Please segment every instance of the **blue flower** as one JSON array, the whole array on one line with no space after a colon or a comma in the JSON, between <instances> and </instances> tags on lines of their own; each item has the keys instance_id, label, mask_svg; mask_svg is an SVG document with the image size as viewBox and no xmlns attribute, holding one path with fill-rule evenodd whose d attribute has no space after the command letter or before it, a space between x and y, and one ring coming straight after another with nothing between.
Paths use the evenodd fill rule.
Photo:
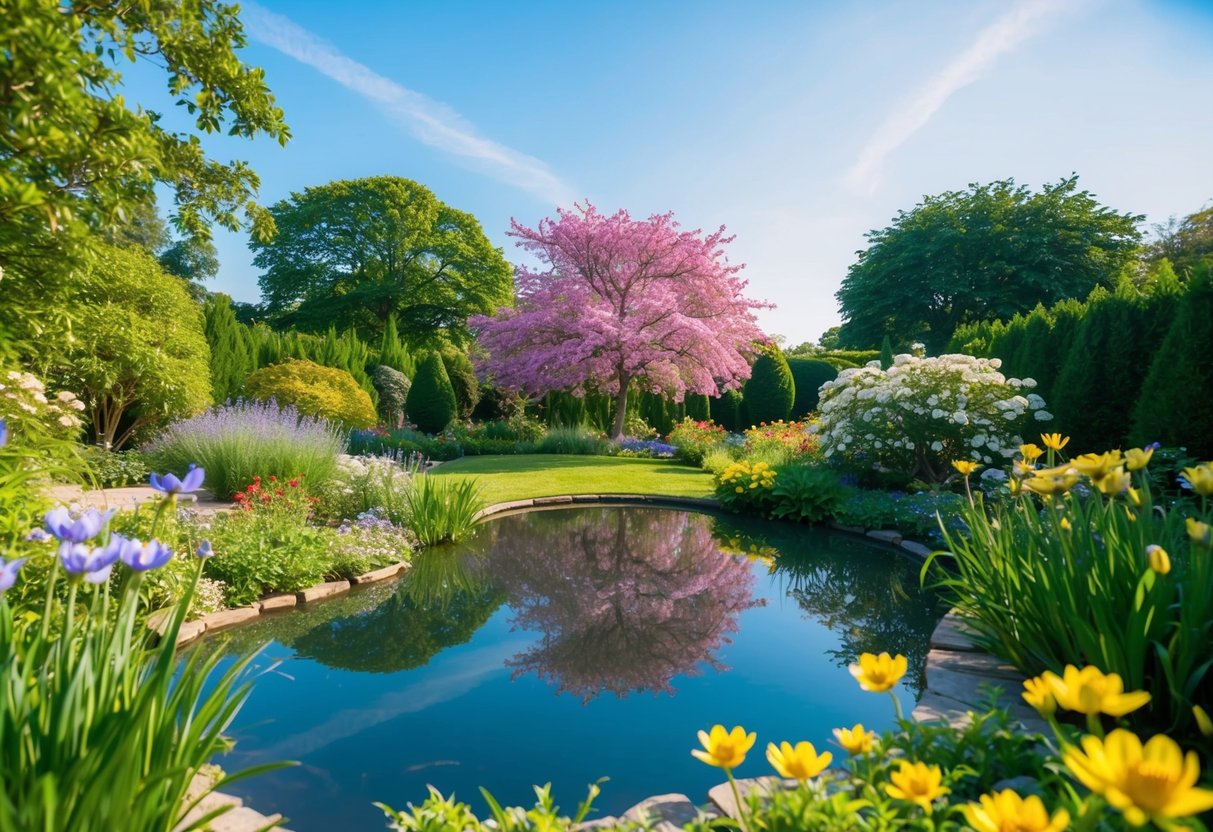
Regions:
<instances>
[{"instance_id":1,"label":"blue flower","mask_svg":"<svg viewBox=\"0 0 1213 832\"><path fill-rule=\"evenodd\" d=\"M154 489L170 495L185 493L191 493L199 489L204 481L205 471L194 464L191 464L184 478L180 479L172 473L161 475L154 473L149 476L149 484Z\"/></svg>"},{"instance_id":2,"label":"blue flower","mask_svg":"<svg viewBox=\"0 0 1213 832\"><path fill-rule=\"evenodd\" d=\"M16 580L17 574L28 558L21 558L10 561L6 563L3 558L0 558L0 594L12 587Z\"/></svg>"},{"instance_id":3,"label":"blue flower","mask_svg":"<svg viewBox=\"0 0 1213 832\"><path fill-rule=\"evenodd\" d=\"M55 539L42 528L35 528L26 535L25 540L31 542L46 542Z\"/></svg>"},{"instance_id":4,"label":"blue flower","mask_svg":"<svg viewBox=\"0 0 1213 832\"><path fill-rule=\"evenodd\" d=\"M96 584L105 583L109 578L112 567L119 557L119 548L113 540L107 546L95 548L84 544L66 541L60 544L59 551L60 562L66 572L73 577L84 577L88 582ZM120 541L124 539L114 535Z\"/></svg>"},{"instance_id":5,"label":"blue flower","mask_svg":"<svg viewBox=\"0 0 1213 832\"><path fill-rule=\"evenodd\" d=\"M201 542L196 552L196 556L200 559L208 558L214 555L213 547L210 540L206 539Z\"/></svg>"},{"instance_id":6,"label":"blue flower","mask_svg":"<svg viewBox=\"0 0 1213 832\"><path fill-rule=\"evenodd\" d=\"M4 419L0 419L0 446L7 444L8 436L8 428Z\"/></svg>"},{"instance_id":7,"label":"blue flower","mask_svg":"<svg viewBox=\"0 0 1213 832\"><path fill-rule=\"evenodd\" d=\"M136 540L126 540L115 534L111 540L112 546L115 538L119 540L118 548L120 560L134 571L139 572L160 568L170 561L172 557L172 553L169 547L157 540L153 540L146 543Z\"/></svg>"},{"instance_id":8,"label":"blue flower","mask_svg":"<svg viewBox=\"0 0 1213 832\"><path fill-rule=\"evenodd\" d=\"M59 506L48 511L44 517L45 528L49 533L62 542L76 544L86 542L98 535L114 513L112 509L104 514L91 507L75 518L66 507Z\"/></svg>"}]
</instances>

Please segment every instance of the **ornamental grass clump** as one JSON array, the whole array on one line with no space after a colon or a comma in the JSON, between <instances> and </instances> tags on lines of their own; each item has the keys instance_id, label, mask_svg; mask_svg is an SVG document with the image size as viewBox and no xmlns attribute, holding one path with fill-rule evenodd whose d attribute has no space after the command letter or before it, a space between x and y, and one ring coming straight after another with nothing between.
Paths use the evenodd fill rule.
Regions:
<instances>
[{"instance_id":1,"label":"ornamental grass clump","mask_svg":"<svg viewBox=\"0 0 1213 832\"><path fill-rule=\"evenodd\" d=\"M423 474L412 477L405 492L405 503L408 515L408 525L422 545L428 546L458 541L471 532L485 503L474 481L470 479L435 477Z\"/></svg>"},{"instance_id":2,"label":"ornamental grass clump","mask_svg":"<svg viewBox=\"0 0 1213 832\"><path fill-rule=\"evenodd\" d=\"M183 472L189 463L196 463L207 470L209 488L216 498L229 499L257 476L287 478L303 474L312 489L319 488L334 475L338 455L345 451L345 434L340 428L318 417L303 416L293 406L279 407L273 400L265 402L239 401L216 407L199 415L172 424L142 450L156 467Z\"/></svg>"},{"instance_id":3,"label":"ornamental grass clump","mask_svg":"<svg viewBox=\"0 0 1213 832\"><path fill-rule=\"evenodd\" d=\"M1063 458L1065 438L1048 433L1040 438L1047 451L1031 444L1022 447L1008 481L1011 498L989 505L978 492L962 509L964 532L945 531L945 548L956 566L942 581L959 610L968 616L980 645L1031 675L1089 664L1117 677L1126 689L1144 691L1149 704L1134 709L1129 721L1134 727L1200 737L1193 708L1213 708L1213 673L1210 668L1210 646L1213 642L1213 551L1203 531L1213 519L1213 501L1194 485L1192 497L1167 507L1153 501L1148 470L1153 451L1147 448ZM1190 467L1183 477L1190 483L1201 483L1208 465ZM1207 737L1202 747L1213 750Z\"/></svg>"},{"instance_id":4,"label":"ornamental grass clump","mask_svg":"<svg viewBox=\"0 0 1213 832\"><path fill-rule=\"evenodd\" d=\"M886 371L875 361L862 368L842 370L837 379L822 384L817 430L823 455L842 464L894 473L907 481L914 479L941 483L954 474L951 460L970 460L986 465L1008 461L1030 427L1052 419L1043 399L1030 391L1037 385L1033 379L1008 378L999 371L1001 361L962 355L946 355L930 358L899 354Z\"/></svg>"}]
</instances>

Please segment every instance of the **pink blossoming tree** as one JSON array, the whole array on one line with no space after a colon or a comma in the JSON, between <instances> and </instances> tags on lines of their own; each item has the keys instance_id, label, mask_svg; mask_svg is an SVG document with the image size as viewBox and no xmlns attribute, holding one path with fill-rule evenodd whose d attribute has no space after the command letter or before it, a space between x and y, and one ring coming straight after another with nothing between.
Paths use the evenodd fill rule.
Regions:
<instances>
[{"instance_id":1,"label":"pink blossoming tree","mask_svg":"<svg viewBox=\"0 0 1213 832\"><path fill-rule=\"evenodd\" d=\"M613 437L623 434L628 392L632 385L681 400L685 392L713 395L738 387L747 377L755 345L765 340L752 311L769 305L744 297L746 282L737 276L742 266L728 264L723 248L733 239L720 230L705 236L698 231L682 231L670 213L634 221L625 210L606 217L588 202L544 220L533 230L513 220L511 234L543 264L537 271L521 265L516 271L517 301L515 309L503 308L492 318L477 316L469 321L485 354L478 368L501 386L519 388L534 396L559 389L581 394L592 389L615 397Z\"/></svg>"}]
</instances>

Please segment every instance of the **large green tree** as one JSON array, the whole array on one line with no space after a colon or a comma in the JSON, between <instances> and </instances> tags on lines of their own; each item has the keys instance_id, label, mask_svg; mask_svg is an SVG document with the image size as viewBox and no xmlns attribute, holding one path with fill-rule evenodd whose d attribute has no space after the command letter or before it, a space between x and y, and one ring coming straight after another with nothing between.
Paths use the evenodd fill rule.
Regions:
<instances>
[{"instance_id":1,"label":"large green tree","mask_svg":"<svg viewBox=\"0 0 1213 832\"><path fill-rule=\"evenodd\" d=\"M236 6L217 0L113 2L98 0L0 0L0 215L0 266L4 271L4 302L0 304L0 334L46 350L48 338L67 332L65 296L91 251L89 232L103 232L150 202L154 185L164 183L174 192L176 225L187 235L206 238L212 222L234 230L246 220L258 235L272 234L272 218L253 201L260 182L243 161L219 162L205 155L199 136L219 132L249 138L264 134L285 143L290 134L259 69L245 65L238 53L246 41ZM170 129L157 113L134 106L123 95L123 70L138 64L165 77L169 98L192 122L187 129Z\"/></svg>"},{"instance_id":2,"label":"large green tree","mask_svg":"<svg viewBox=\"0 0 1213 832\"><path fill-rule=\"evenodd\" d=\"M877 346L886 334L899 342L922 340L933 352L943 348L958 325L1028 312L1039 303L1047 305L1068 298L1084 298L1097 286L1112 287L1139 247L1141 216L1121 213L1099 204L1088 191L1079 191L1075 175L1034 192L1010 179L928 197L911 210L899 212L890 226L867 233L868 247L859 253L837 293L844 322L839 335L843 344L864 348Z\"/></svg>"},{"instance_id":3,"label":"large green tree","mask_svg":"<svg viewBox=\"0 0 1213 832\"><path fill-rule=\"evenodd\" d=\"M464 336L468 315L492 312L512 297L512 272L501 251L490 243L474 216L444 204L426 187L405 178L382 176L310 187L270 207L279 232L271 242L253 240L254 263L264 271L259 279L266 313L279 324L314 330L336 325L356 327L366 337L378 338L393 315L402 337L413 343L431 342L442 331L459 340Z\"/></svg>"}]
</instances>

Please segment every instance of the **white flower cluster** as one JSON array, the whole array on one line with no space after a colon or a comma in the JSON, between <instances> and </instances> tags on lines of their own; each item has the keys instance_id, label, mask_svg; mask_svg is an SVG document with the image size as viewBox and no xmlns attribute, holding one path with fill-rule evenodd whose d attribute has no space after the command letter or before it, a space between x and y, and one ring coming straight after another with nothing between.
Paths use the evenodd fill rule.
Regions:
<instances>
[{"instance_id":1,"label":"white flower cluster","mask_svg":"<svg viewBox=\"0 0 1213 832\"><path fill-rule=\"evenodd\" d=\"M6 373L0 383L0 418L13 425L23 432L34 432L51 435L60 438L71 438L82 425L82 418L78 415L86 406L72 392L62 391L53 397L49 397L42 381L30 373L13 370Z\"/></svg>"},{"instance_id":2,"label":"white flower cluster","mask_svg":"<svg viewBox=\"0 0 1213 832\"><path fill-rule=\"evenodd\" d=\"M885 372L876 360L861 368L843 370L836 379L822 385L818 422L814 428L820 437L822 453L897 471L927 480L942 480L951 474L950 461L964 459L989 464L1013 457L1022 440L1020 435L1029 422L1051 420L1043 399L1030 391L1037 385L1033 379L1008 378L999 371L1001 361L957 354L924 358L902 353Z\"/></svg>"}]
</instances>

